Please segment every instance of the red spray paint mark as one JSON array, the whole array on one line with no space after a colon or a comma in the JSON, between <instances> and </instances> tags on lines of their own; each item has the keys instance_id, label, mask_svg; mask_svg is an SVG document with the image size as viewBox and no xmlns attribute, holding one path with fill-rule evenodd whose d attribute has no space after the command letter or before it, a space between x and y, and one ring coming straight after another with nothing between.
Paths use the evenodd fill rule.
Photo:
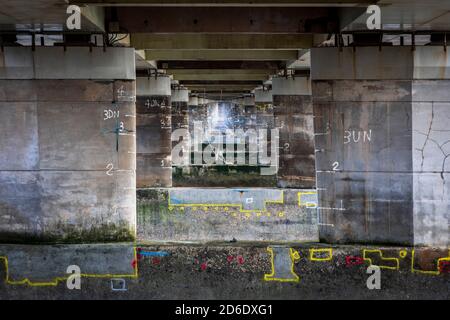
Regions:
<instances>
[{"instance_id":1,"label":"red spray paint mark","mask_svg":"<svg viewBox=\"0 0 450 320\"><path fill-rule=\"evenodd\" d=\"M364 259L362 257L354 256L346 256L345 260L346 262L346 266L348 267L353 266L360 265L364 264Z\"/></svg>"},{"instance_id":2,"label":"red spray paint mark","mask_svg":"<svg viewBox=\"0 0 450 320\"><path fill-rule=\"evenodd\" d=\"M242 265L242 263L243 265L245 261L243 256L238 256L237 259L238 263Z\"/></svg>"},{"instance_id":3,"label":"red spray paint mark","mask_svg":"<svg viewBox=\"0 0 450 320\"><path fill-rule=\"evenodd\" d=\"M439 265L439 269L440 273L450 274L450 261L440 261Z\"/></svg>"},{"instance_id":4,"label":"red spray paint mark","mask_svg":"<svg viewBox=\"0 0 450 320\"><path fill-rule=\"evenodd\" d=\"M201 270L204 271L207 269L207 263L205 262L203 263L202 263L200 267L201 267Z\"/></svg>"},{"instance_id":5,"label":"red spray paint mark","mask_svg":"<svg viewBox=\"0 0 450 320\"><path fill-rule=\"evenodd\" d=\"M159 258L155 257L151 259L153 260L152 261L153 265L159 265L161 261Z\"/></svg>"},{"instance_id":6,"label":"red spray paint mark","mask_svg":"<svg viewBox=\"0 0 450 320\"><path fill-rule=\"evenodd\" d=\"M135 269L137 265L137 260L135 259L133 259L131 263L132 268Z\"/></svg>"},{"instance_id":7,"label":"red spray paint mark","mask_svg":"<svg viewBox=\"0 0 450 320\"><path fill-rule=\"evenodd\" d=\"M226 257L228 258L227 259L228 263L231 263L233 261L234 257L230 255Z\"/></svg>"}]
</instances>

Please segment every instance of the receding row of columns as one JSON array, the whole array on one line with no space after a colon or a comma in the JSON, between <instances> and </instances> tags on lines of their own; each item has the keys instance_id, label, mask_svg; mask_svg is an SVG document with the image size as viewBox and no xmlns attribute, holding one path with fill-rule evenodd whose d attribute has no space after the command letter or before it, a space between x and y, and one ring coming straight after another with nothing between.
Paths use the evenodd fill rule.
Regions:
<instances>
[{"instance_id":1,"label":"receding row of columns","mask_svg":"<svg viewBox=\"0 0 450 320\"><path fill-rule=\"evenodd\" d=\"M254 98L243 100L249 116L247 128L278 128L280 133L280 155L277 182L280 188L310 188L319 194L318 213L321 239L327 242L358 242L445 246L449 244L450 193L448 179L450 164L450 132L447 125L450 112L450 59L442 47L382 47L352 48L318 48L312 50L311 77L274 78L271 92L256 90ZM198 98L190 97L182 90L172 90L170 78L163 76L135 79L133 49L121 48L66 48L6 48L1 54L0 89L0 149L0 231L2 239L28 238L39 239L121 240L134 238L135 226L135 188L172 187L171 134L175 129L189 127L194 119L204 120L207 112Z\"/></svg>"}]
</instances>

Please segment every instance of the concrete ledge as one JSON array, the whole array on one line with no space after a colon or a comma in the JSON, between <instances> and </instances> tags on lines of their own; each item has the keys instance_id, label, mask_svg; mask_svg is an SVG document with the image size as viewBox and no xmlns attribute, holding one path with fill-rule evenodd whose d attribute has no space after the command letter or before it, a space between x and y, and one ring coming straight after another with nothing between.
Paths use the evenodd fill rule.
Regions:
<instances>
[{"instance_id":1,"label":"concrete ledge","mask_svg":"<svg viewBox=\"0 0 450 320\"><path fill-rule=\"evenodd\" d=\"M444 50L443 46L417 46L413 51L411 47L403 46L395 46L391 47L382 47L381 51L378 47L356 47L355 51L352 47L342 48L342 52L336 47L316 48L311 49L311 76L313 80L402 80L425 79L450 79L450 56ZM447 52L450 50L449 46Z\"/></svg>"},{"instance_id":2,"label":"concrete ledge","mask_svg":"<svg viewBox=\"0 0 450 320\"><path fill-rule=\"evenodd\" d=\"M271 103L273 102L273 98L272 91L270 90L255 89L255 103Z\"/></svg>"},{"instance_id":3,"label":"concrete ledge","mask_svg":"<svg viewBox=\"0 0 450 320\"><path fill-rule=\"evenodd\" d=\"M318 227L316 207L317 203L317 194L315 190L260 188L173 188L169 189L157 188L138 190L137 195L138 227L138 238L142 241L155 241L159 242L188 241L195 243L218 241L231 241L235 238L239 241L298 241L303 242L318 241Z\"/></svg>"},{"instance_id":4,"label":"concrete ledge","mask_svg":"<svg viewBox=\"0 0 450 320\"><path fill-rule=\"evenodd\" d=\"M166 76L158 76L157 78L153 77L138 77L136 80L136 86L137 96L171 96L171 81L170 77Z\"/></svg>"},{"instance_id":5,"label":"concrete ledge","mask_svg":"<svg viewBox=\"0 0 450 320\"><path fill-rule=\"evenodd\" d=\"M184 102L188 103L189 101L189 90L185 89L174 89L176 90L172 90L171 95L172 93L171 102Z\"/></svg>"},{"instance_id":6,"label":"concrete ledge","mask_svg":"<svg viewBox=\"0 0 450 320\"><path fill-rule=\"evenodd\" d=\"M272 96L279 95L312 95L311 88L311 79L304 77L288 78L284 78L278 77L280 78L272 78Z\"/></svg>"},{"instance_id":7,"label":"concrete ledge","mask_svg":"<svg viewBox=\"0 0 450 320\"><path fill-rule=\"evenodd\" d=\"M67 47L65 52L64 47L36 47L34 53L30 47L6 47L0 55L0 79L80 79L103 80L135 80L135 60L133 48L107 48L105 52L101 47L93 47L91 52L89 47Z\"/></svg>"},{"instance_id":8,"label":"concrete ledge","mask_svg":"<svg viewBox=\"0 0 450 320\"><path fill-rule=\"evenodd\" d=\"M199 105L198 99L199 98L195 96L191 96L189 99L188 105L194 107Z\"/></svg>"}]
</instances>

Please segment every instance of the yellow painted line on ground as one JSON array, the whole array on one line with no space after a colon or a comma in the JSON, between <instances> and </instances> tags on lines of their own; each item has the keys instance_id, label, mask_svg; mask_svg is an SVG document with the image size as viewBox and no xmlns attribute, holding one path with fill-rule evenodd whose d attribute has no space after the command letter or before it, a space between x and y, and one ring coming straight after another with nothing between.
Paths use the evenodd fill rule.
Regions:
<instances>
[{"instance_id":1,"label":"yellow painted line on ground","mask_svg":"<svg viewBox=\"0 0 450 320\"><path fill-rule=\"evenodd\" d=\"M61 282L66 281L71 275L70 273L68 276L60 277L55 277L52 281L46 282L35 282L31 281L27 278L17 281L10 279L8 258L5 256L0 256L0 261L4 261L5 270L6 274L5 279L5 283L9 285L28 285L34 287L57 286ZM138 263L136 263L135 270L134 274L80 274L80 277L85 278L130 278L134 279L138 278ZM134 248L134 258L137 262L137 257L136 248Z\"/></svg>"},{"instance_id":2,"label":"yellow painted line on ground","mask_svg":"<svg viewBox=\"0 0 450 320\"><path fill-rule=\"evenodd\" d=\"M299 277L295 272L294 267L294 263L300 259L300 254L295 250L291 248L290 247L291 266L290 270L294 278L290 279L284 278L274 278L275 272L275 268L274 259L275 257L272 248L268 247L267 250L270 253L271 257L271 266L272 270L270 274L265 274L264 277L264 281L268 281L289 282L299 282L300 278Z\"/></svg>"},{"instance_id":3,"label":"yellow painted line on ground","mask_svg":"<svg viewBox=\"0 0 450 320\"><path fill-rule=\"evenodd\" d=\"M439 268L440 266L440 262L443 261L449 261L450 263L450 248L449 251L449 256L447 257L442 258L438 259L437 264L437 271L426 271L415 269L414 268L414 262L415 250L412 250L411 265L411 272L413 273L417 273L431 275L440 275L441 273Z\"/></svg>"},{"instance_id":4,"label":"yellow painted line on ground","mask_svg":"<svg viewBox=\"0 0 450 320\"><path fill-rule=\"evenodd\" d=\"M310 249L309 252L310 252L309 259L311 261L320 261L322 262L327 261L331 261L333 256L332 249L333 248L327 248L325 249ZM319 258L315 257L315 253L322 253L324 252L328 253L327 257L323 258Z\"/></svg>"},{"instance_id":5,"label":"yellow painted line on ground","mask_svg":"<svg viewBox=\"0 0 450 320\"><path fill-rule=\"evenodd\" d=\"M372 263L372 259L366 257L366 253L377 253L379 254L382 261L395 261L396 265L395 267L385 266L376 265L374 266L378 266L381 270L382 269L399 270L399 259L397 258L387 258L383 257L383 254L381 250L372 250L364 249L363 252L363 259L367 261L369 261L369 265L371 266L375 264Z\"/></svg>"}]
</instances>

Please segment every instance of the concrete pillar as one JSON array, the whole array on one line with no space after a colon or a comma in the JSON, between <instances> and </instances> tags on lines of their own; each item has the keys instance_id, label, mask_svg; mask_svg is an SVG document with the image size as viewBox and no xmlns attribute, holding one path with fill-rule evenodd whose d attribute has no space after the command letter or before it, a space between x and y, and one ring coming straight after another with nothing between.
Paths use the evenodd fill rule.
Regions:
<instances>
[{"instance_id":1,"label":"concrete pillar","mask_svg":"<svg viewBox=\"0 0 450 320\"><path fill-rule=\"evenodd\" d=\"M136 179L138 188L163 187L172 187L172 175L171 152L172 145L171 138L172 125L171 122L171 79L167 76L161 76L155 77L151 77L137 78L137 100L136 104L137 116L137 174Z\"/></svg>"},{"instance_id":2,"label":"concrete pillar","mask_svg":"<svg viewBox=\"0 0 450 320\"><path fill-rule=\"evenodd\" d=\"M255 101L257 116L256 115L257 127L259 129L272 129L276 126L274 124L274 120L273 101L272 90L255 89Z\"/></svg>"},{"instance_id":3,"label":"concrete pillar","mask_svg":"<svg viewBox=\"0 0 450 320\"><path fill-rule=\"evenodd\" d=\"M189 100L189 91L186 89L173 89L172 92L171 102L172 108L172 131L182 128L188 128L189 124L189 112L188 108Z\"/></svg>"},{"instance_id":4,"label":"concrete pillar","mask_svg":"<svg viewBox=\"0 0 450 320\"><path fill-rule=\"evenodd\" d=\"M254 129L255 131L257 124L257 115L254 95L246 95L243 102L244 104L244 117L245 121L244 128L245 130L250 129Z\"/></svg>"},{"instance_id":5,"label":"concrete pillar","mask_svg":"<svg viewBox=\"0 0 450 320\"><path fill-rule=\"evenodd\" d=\"M417 47L414 52L410 47L384 47L380 50L372 47L344 48L342 52L335 48L312 49L312 71L317 157L317 182L319 190L319 216L321 224L321 239L332 242L373 242L415 245L449 246L449 229L450 195L449 178L450 132L448 128L448 116L450 109L450 60L443 47Z\"/></svg>"},{"instance_id":6,"label":"concrete pillar","mask_svg":"<svg viewBox=\"0 0 450 320\"><path fill-rule=\"evenodd\" d=\"M313 116L310 79L305 77L287 78L283 78L279 77L272 80L273 100L274 107L275 125L279 128L280 140L280 153L278 177L278 186L285 188L313 188L315 185L315 165L314 142Z\"/></svg>"},{"instance_id":7,"label":"concrete pillar","mask_svg":"<svg viewBox=\"0 0 450 320\"><path fill-rule=\"evenodd\" d=\"M24 47L7 47L0 55L0 185L0 241L69 241L73 242L102 241L122 241L134 239L136 226L135 161L136 142L135 133L135 79L134 50L130 48L108 48L104 53L103 48L87 48L37 47L35 51Z\"/></svg>"},{"instance_id":8,"label":"concrete pillar","mask_svg":"<svg viewBox=\"0 0 450 320\"><path fill-rule=\"evenodd\" d=\"M173 89L172 92L171 105L172 103L172 133L179 129L189 130L189 106L188 106L190 98L189 97L189 90L182 88L177 89ZM190 157L190 140L185 146L184 152L180 155L181 159L180 163L173 162L173 185L176 186L177 184L174 178L174 174L176 175L181 174L184 172L189 172L189 165L188 165ZM177 135L179 140L172 141L172 149L183 142L182 141L187 138L184 133L177 134ZM179 138L180 134L183 138Z\"/></svg>"}]
</instances>

